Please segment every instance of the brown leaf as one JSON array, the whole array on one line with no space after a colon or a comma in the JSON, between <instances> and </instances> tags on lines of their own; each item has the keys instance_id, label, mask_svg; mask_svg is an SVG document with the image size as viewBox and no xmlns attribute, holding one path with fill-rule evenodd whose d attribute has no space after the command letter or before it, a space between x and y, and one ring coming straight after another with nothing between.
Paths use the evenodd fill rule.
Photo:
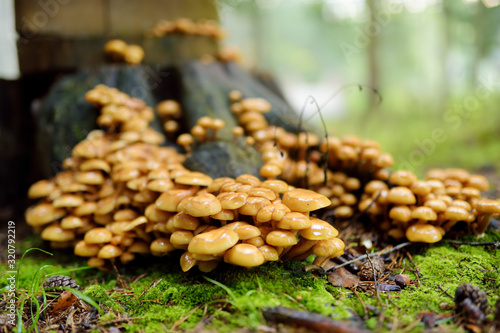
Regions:
<instances>
[{"instance_id":1,"label":"brown leaf","mask_svg":"<svg viewBox=\"0 0 500 333\"><path fill-rule=\"evenodd\" d=\"M333 273L328 274L328 281L334 286L338 286L347 288L351 288L358 284L360 280L358 276L351 273L346 269L342 267L333 272Z\"/></svg>"},{"instance_id":2,"label":"brown leaf","mask_svg":"<svg viewBox=\"0 0 500 333\"><path fill-rule=\"evenodd\" d=\"M60 310L66 309L67 308L71 306L77 299L75 295L74 295L70 292L66 290L62 292L61 296L57 301L57 302L53 308L48 312L50 313L54 313Z\"/></svg>"}]
</instances>

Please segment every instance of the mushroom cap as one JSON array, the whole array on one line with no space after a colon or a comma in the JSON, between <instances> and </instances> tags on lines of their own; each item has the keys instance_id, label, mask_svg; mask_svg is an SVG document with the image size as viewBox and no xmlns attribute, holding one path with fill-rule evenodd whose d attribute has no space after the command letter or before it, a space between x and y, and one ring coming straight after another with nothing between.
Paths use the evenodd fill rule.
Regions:
<instances>
[{"instance_id":1,"label":"mushroom cap","mask_svg":"<svg viewBox=\"0 0 500 333\"><path fill-rule=\"evenodd\" d=\"M76 216L71 215L64 217L61 221L61 227L64 229L75 229L84 226L84 223L81 218Z\"/></svg>"},{"instance_id":2,"label":"mushroom cap","mask_svg":"<svg viewBox=\"0 0 500 333\"><path fill-rule=\"evenodd\" d=\"M486 199L482 199L477 202L476 206L476 210L480 213L487 214L496 214L500 213L500 202L496 200Z\"/></svg>"},{"instance_id":3,"label":"mushroom cap","mask_svg":"<svg viewBox=\"0 0 500 333\"><path fill-rule=\"evenodd\" d=\"M31 185L28 191L28 197L32 199L45 197L49 195L56 187L56 186L52 181L48 180L39 180Z\"/></svg>"},{"instance_id":4,"label":"mushroom cap","mask_svg":"<svg viewBox=\"0 0 500 333\"><path fill-rule=\"evenodd\" d=\"M413 193L409 188L401 186L397 186L395 187L394 187L389 191L388 198L387 198L389 202L394 204L401 205L411 205L416 203L416 199L414 194Z\"/></svg>"},{"instance_id":5,"label":"mushroom cap","mask_svg":"<svg viewBox=\"0 0 500 333\"><path fill-rule=\"evenodd\" d=\"M177 212L177 208L180 202L184 199L192 196L194 192L193 189L173 189L168 191L161 194L158 198L155 203L158 208L165 211L173 212Z\"/></svg>"},{"instance_id":6,"label":"mushroom cap","mask_svg":"<svg viewBox=\"0 0 500 333\"><path fill-rule=\"evenodd\" d=\"M102 228L95 228L90 230L86 233L84 237L84 241L88 244L97 244L106 243L110 242L113 236L111 232L105 228L100 227Z\"/></svg>"},{"instance_id":7,"label":"mushroom cap","mask_svg":"<svg viewBox=\"0 0 500 333\"><path fill-rule=\"evenodd\" d=\"M316 218L310 218L311 222L311 227L305 229L299 230L299 234L303 237L310 240L321 240L335 237L338 235L338 231L332 226L327 222Z\"/></svg>"},{"instance_id":8,"label":"mushroom cap","mask_svg":"<svg viewBox=\"0 0 500 333\"><path fill-rule=\"evenodd\" d=\"M140 240L136 240L128 249L128 252L133 253L145 254L149 254L150 252L150 245L144 241Z\"/></svg>"},{"instance_id":9,"label":"mushroom cap","mask_svg":"<svg viewBox=\"0 0 500 333\"><path fill-rule=\"evenodd\" d=\"M298 230L308 228L312 225L311 221L308 217L301 213L297 212L290 212L285 214L283 218L278 222L277 227L281 229L291 230Z\"/></svg>"},{"instance_id":10,"label":"mushroom cap","mask_svg":"<svg viewBox=\"0 0 500 333\"><path fill-rule=\"evenodd\" d=\"M247 267L253 267L261 265L265 262L264 256L260 250L256 247L250 244L237 244L224 254L224 262L239 266Z\"/></svg>"},{"instance_id":11,"label":"mushroom cap","mask_svg":"<svg viewBox=\"0 0 500 333\"><path fill-rule=\"evenodd\" d=\"M310 190L296 188L288 191L283 196L282 202L289 208L293 211L304 212L308 212L323 208L328 206L332 203L328 198L322 195Z\"/></svg>"},{"instance_id":12,"label":"mushroom cap","mask_svg":"<svg viewBox=\"0 0 500 333\"><path fill-rule=\"evenodd\" d=\"M389 212L389 216L391 219L406 223L412 219L412 214L411 210L408 206L402 205L397 205L399 206L394 206Z\"/></svg>"},{"instance_id":13,"label":"mushroom cap","mask_svg":"<svg viewBox=\"0 0 500 333\"><path fill-rule=\"evenodd\" d=\"M428 221L434 221L437 219L437 215L435 211L431 208L426 206L421 206L414 209L411 213L411 217L414 219L418 219Z\"/></svg>"},{"instance_id":14,"label":"mushroom cap","mask_svg":"<svg viewBox=\"0 0 500 333\"><path fill-rule=\"evenodd\" d=\"M100 159L90 159L85 161L80 164L79 169L82 171L101 170L105 172L109 173L111 169L110 165L104 160Z\"/></svg>"},{"instance_id":15,"label":"mushroom cap","mask_svg":"<svg viewBox=\"0 0 500 333\"><path fill-rule=\"evenodd\" d=\"M434 243L440 241L445 231L441 229L443 228L438 227L428 224L415 224L411 226L406 230L406 237L409 241L414 242Z\"/></svg>"},{"instance_id":16,"label":"mushroom cap","mask_svg":"<svg viewBox=\"0 0 500 333\"><path fill-rule=\"evenodd\" d=\"M59 224L54 224L47 227L43 230L41 234L41 238L45 240L57 242L66 242L75 239L75 235L74 231L70 230L66 230L62 228Z\"/></svg>"},{"instance_id":17,"label":"mushroom cap","mask_svg":"<svg viewBox=\"0 0 500 333\"><path fill-rule=\"evenodd\" d=\"M256 216L261 209L266 206L271 205L271 203L268 199L260 197L248 197L245 204L238 209L238 212L243 215Z\"/></svg>"},{"instance_id":18,"label":"mushroom cap","mask_svg":"<svg viewBox=\"0 0 500 333\"><path fill-rule=\"evenodd\" d=\"M221 227L222 228L231 230L237 233L240 240L245 240L256 237L261 235L261 232L259 228L255 226L249 224L245 222L241 222L237 221L238 222L233 222Z\"/></svg>"},{"instance_id":19,"label":"mushroom cap","mask_svg":"<svg viewBox=\"0 0 500 333\"><path fill-rule=\"evenodd\" d=\"M446 203L444 201L437 199L431 199L433 200L429 200L425 201L424 206L430 207L431 208L436 212L440 213L445 211L447 207Z\"/></svg>"},{"instance_id":20,"label":"mushroom cap","mask_svg":"<svg viewBox=\"0 0 500 333\"><path fill-rule=\"evenodd\" d=\"M175 250L177 250L176 249L170 241L169 238L163 237L162 238L158 238L151 242L150 246L150 250L153 255L158 256L163 256Z\"/></svg>"},{"instance_id":21,"label":"mushroom cap","mask_svg":"<svg viewBox=\"0 0 500 333\"><path fill-rule=\"evenodd\" d=\"M162 178L164 179L154 179L147 182L146 188L149 190L157 192L165 192L174 188L175 184L171 180L167 178Z\"/></svg>"},{"instance_id":22,"label":"mushroom cap","mask_svg":"<svg viewBox=\"0 0 500 333\"><path fill-rule=\"evenodd\" d=\"M180 265L183 272L186 272L195 266L196 266L197 262L197 261L193 256L193 254L188 251L187 251L183 253L180 258Z\"/></svg>"},{"instance_id":23,"label":"mushroom cap","mask_svg":"<svg viewBox=\"0 0 500 333\"><path fill-rule=\"evenodd\" d=\"M272 190L267 188L261 187L252 187L248 193L249 196L256 197L262 197L267 199L271 201L276 199L276 193Z\"/></svg>"},{"instance_id":24,"label":"mushroom cap","mask_svg":"<svg viewBox=\"0 0 500 333\"><path fill-rule=\"evenodd\" d=\"M61 208L56 208L50 203L43 202L37 205L29 207L26 211L25 216L26 221L29 225L34 227L43 225L49 223L62 217L66 214L65 210Z\"/></svg>"},{"instance_id":25,"label":"mushroom cap","mask_svg":"<svg viewBox=\"0 0 500 333\"><path fill-rule=\"evenodd\" d=\"M269 245L263 245L258 247L259 251L260 250L264 257L265 261L275 261L279 260L279 255L277 249Z\"/></svg>"},{"instance_id":26,"label":"mushroom cap","mask_svg":"<svg viewBox=\"0 0 500 333\"><path fill-rule=\"evenodd\" d=\"M244 205L245 205L246 201L248 197L248 194L244 193L226 192L220 193L217 197L220 201L222 209L226 209L233 210L238 209Z\"/></svg>"},{"instance_id":27,"label":"mushroom cap","mask_svg":"<svg viewBox=\"0 0 500 333\"><path fill-rule=\"evenodd\" d=\"M211 177L200 172L187 172L189 173L182 174L178 176L174 179L177 184L190 185L208 186L209 185L214 181Z\"/></svg>"},{"instance_id":28,"label":"mushroom cap","mask_svg":"<svg viewBox=\"0 0 500 333\"><path fill-rule=\"evenodd\" d=\"M288 207L281 203L271 203L273 204L262 207L258 212L256 216L256 221L261 223L268 222L272 220L277 221L281 221L286 214L292 212ZM283 229L288 229L283 227L279 227ZM304 216L303 214L300 215Z\"/></svg>"},{"instance_id":29,"label":"mushroom cap","mask_svg":"<svg viewBox=\"0 0 500 333\"><path fill-rule=\"evenodd\" d=\"M176 214L173 218L173 225L175 228L194 231L200 225L200 221L198 218L186 213L182 212Z\"/></svg>"},{"instance_id":30,"label":"mushroom cap","mask_svg":"<svg viewBox=\"0 0 500 333\"><path fill-rule=\"evenodd\" d=\"M118 257L124 252L117 246L111 244L107 244L102 247L99 251L97 257L103 259L110 259Z\"/></svg>"},{"instance_id":31,"label":"mushroom cap","mask_svg":"<svg viewBox=\"0 0 500 333\"><path fill-rule=\"evenodd\" d=\"M76 181L82 184L91 185L102 185L104 182L104 178L101 172L102 171L97 170L95 171L81 171L76 173L75 176L75 181Z\"/></svg>"},{"instance_id":32,"label":"mushroom cap","mask_svg":"<svg viewBox=\"0 0 500 333\"><path fill-rule=\"evenodd\" d=\"M281 180L264 180L266 181L262 182L260 186L266 188L273 190L276 193L282 194L288 191L288 185L285 181Z\"/></svg>"},{"instance_id":33,"label":"mushroom cap","mask_svg":"<svg viewBox=\"0 0 500 333\"><path fill-rule=\"evenodd\" d=\"M170 242L174 247L179 248L187 248L187 246L191 240L194 236L192 232L191 231L183 230L178 230L173 232L170 236Z\"/></svg>"},{"instance_id":34,"label":"mushroom cap","mask_svg":"<svg viewBox=\"0 0 500 333\"><path fill-rule=\"evenodd\" d=\"M469 216L469 212L464 208L459 206L451 206L447 207L444 213L444 217L446 220L459 221L465 221L467 220Z\"/></svg>"},{"instance_id":35,"label":"mushroom cap","mask_svg":"<svg viewBox=\"0 0 500 333\"><path fill-rule=\"evenodd\" d=\"M178 206L178 211L183 212L195 217L210 216L218 213L222 210L221 203L213 194L207 193L203 193L197 195L193 197L187 198L180 202Z\"/></svg>"},{"instance_id":36,"label":"mushroom cap","mask_svg":"<svg viewBox=\"0 0 500 333\"><path fill-rule=\"evenodd\" d=\"M74 215L79 216L90 215L94 213L97 207L97 203L96 202L88 201L89 202L84 202L79 206L74 209L73 212Z\"/></svg>"},{"instance_id":37,"label":"mushroom cap","mask_svg":"<svg viewBox=\"0 0 500 333\"><path fill-rule=\"evenodd\" d=\"M337 256L343 254L343 249L344 251L345 246L344 242L338 238L334 237L325 240L321 240L316 243L312 248L313 253L318 256L327 257L337 254Z\"/></svg>"},{"instance_id":38,"label":"mushroom cap","mask_svg":"<svg viewBox=\"0 0 500 333\"><path fill-rule=\"evenodd\" d=\"M234 220L234 216L235 217L233 210L223 209L219 213L209 216L212 218L217 220L224 221Z\"/></svg>"},{"instance_id":39,"label":"mushroom cap","mask_svg":"<svg viewBox=\"0 0 500 333\"><path fill-rule=\"evenodd\" d=\"M293 233L289 231L281 230L274 230L270 232L269 232L266 237L266 243L273 246L277 246L282 247L291 246L297 244L298 240L297 241L297 236Z\"/></svg>"},{"instance_id":40,"label":"mushroom cap","mask_svg":"<svg viewBox=\"0 0 500 333\"><path fill-rule=\"evenodd\" d=\"M215 192L219 191L220 187L224 184L228 182L231 183L235 183L235 181L233 178L227 177L218 177L220 178L216 178L211 184L207 186L207 190L210 192Z\"/></svg>"},{"instance_id":41,"label":"mushroom cap","mask_svg":"<svg viewBox=\"0 0 500 333\"><path fill-rule=\"evenodd\" d=\"M235 179L236 181L242 184L254 186L255 187L260 186L261 182L258 178L252 175L248 174L242 174Z\"/></svg>"},{"instance_id":42,"label":"mushroom cap","mask_svg":"<svg viewBox=\"0 0 500 333\"><path fill-rule=\"evenodd\" d=\"M420 196L424 196L430 193L431 192L431 188L427 182L422 180L418 180L414 181L410 187L410 188L415 194Z\"/></svg>"},{"instance_id":43,"label":"mushroom cap","mask_svg":"<svg viewBox=\"0 0 500 333\"><path fill-rule=\"evenodd\" d=\"M365 185L364 192L368 194L371 194L381 190L387 190L388 188L387 184L385 182L378 180L372 180Z\"/></svg>"},{"instance_id":44,"label":"mushroom cap","mask_svg":"<svg viewBox=\"0 0 500 333\"><path fill-rule=\"evenodd\" d=\"M75 245L74 250L74 254L79 256L86 257L96 257L100 249L99 245L95 244L87 244L85 241L81 240Z\"/></svg>"},{"instance_id":45,"label":"mushroom cap","mask_svg":"<svg viewBox=\"0 0 500 333\"><path fill-rule=\"evenodd\" d=\"M155 204L151 204L146 207L146 208L144 212L145 217L150 221L157 222L166 221L171 215L171 213L158 209ZM115 220L120 220L115 218L116 214L116 212L114 216ZM131 218L134 219L135 217Z\"/></svg>"},{"instance_id":46,"label":"mushroom cap","mask_svg":"<svg viewBox=\"0 0 500 333\"><path fill-rule=\"evenodd\" d=\"M466 184L466 186L470 187L474 187L480 190L481 191L487 191L489 188L489 183L487 179L484 176L480 175L471 175L468 180Z\"/></svg>"},{"instance_id":47,"label":"mushroom cap","mask_svg":"<svg viewBox=\"0 0 500 333\"><path fill-rule=\"evenodd\" d=\"M398 186L409 186L413 184L417 179L415 175L410 171L406 170L397 170L391 174L389 178L389 182Z\"/></svg>"},{"instance_id":48,"label":"mushroom cap","mask_svg":"<svg viewBox=\"0 0 500 333\"><path fill-rule=\"evenodd\" d=\"M189 244L188 249L189 252L199 254L218 254L223 252L234 246L238 242L239 238L237 233L231 230L227 229L220 228L205 232L197 235L193 238Z\"/></svg>"},{"instance_id":49,"label":"mushroom cap","mask_svg":"<svg viewBox=\"0 0 500 333\"><path fill-rule=\"evenodd\" d=\"M69 194L64 194L57 198L53 201L53 206L57 208L70 207L76 207L80 206L84 202L83 198L77 195Z\"/></svg>"},{"instance_id":50,"label":"mushroom cap","mask_svg":"<svg viewBox=\"0 0 500 333\"><path fill-rule=\"evenodd\" d=\"M271 105L266 99L262 98L245 98L240 101L242 108L247 111L255 111L261 113L266 113L270 111L272 107Z\"/></svg>"}]
</instances>

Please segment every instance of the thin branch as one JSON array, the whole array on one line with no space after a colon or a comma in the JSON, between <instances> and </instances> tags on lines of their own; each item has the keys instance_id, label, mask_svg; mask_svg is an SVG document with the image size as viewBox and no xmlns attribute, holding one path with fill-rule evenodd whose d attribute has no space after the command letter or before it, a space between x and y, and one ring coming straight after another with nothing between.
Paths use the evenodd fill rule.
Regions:
<instances>
[{"instance_id":1,"label":"thin branch","mask_svg":"<svg viewBox=\"0 0 500 333\"><path fill-rule=\"evenodd\" d=\"M445 240L449 243L462 245L479 246L489 246L500 247L500 241L492 242L465 242L450 240Z\"/></svg>"},{"instance_id":2,"label":"thin branch","mask_svg":"<svg viewBox=\"0 0 500 333\"><path fill-rule=\"evenodd\" d=\"M346 262L337 266L331 268L326 272L332 272L339 268L346 266L355 262L361 260L377 256L382 256L393 252L412 244L412 242L406 242L398 245L389 250L381 251L369 254L362 255L352 260Z\"/></svg>"}]
</instances>

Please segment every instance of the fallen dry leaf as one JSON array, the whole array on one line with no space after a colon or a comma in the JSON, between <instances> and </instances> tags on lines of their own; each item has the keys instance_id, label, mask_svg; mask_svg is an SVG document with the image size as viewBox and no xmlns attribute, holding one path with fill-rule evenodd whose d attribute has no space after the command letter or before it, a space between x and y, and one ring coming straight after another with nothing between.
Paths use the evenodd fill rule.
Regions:
<instances>
[{"instance_id":1,"label":"fallen dry leaf","mask_svg":"<svg viewBox=\"0 0 500 333\"><path fill-rule=\"evenodd\" d=\"M334 286L338 286L347 288L351 288L358 284L360 280L358 276L351 273L346 269L342 267L333 272L333 273L328 274L328 281Z\"/></svg>"},{"instance_id":2,"label":"fallen dry leaf","mask_svg":"<svg viewBox=\"0 0 500 333\"><path fill-rule=\"evenodd\" d=\"M50 313L54 313L60 310L66 309L67 308L71 306L77 299L75 295L74 295L70 292L66 290L62 292L61 296L57 301L57 302L53 308L48 312Z\"/></svg>"}]
</instances>

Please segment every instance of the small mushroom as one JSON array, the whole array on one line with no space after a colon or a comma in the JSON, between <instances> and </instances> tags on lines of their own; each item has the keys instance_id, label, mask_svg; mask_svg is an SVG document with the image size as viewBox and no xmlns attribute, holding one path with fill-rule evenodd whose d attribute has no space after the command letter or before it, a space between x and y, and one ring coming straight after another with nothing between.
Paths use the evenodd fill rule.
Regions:
<instances>
[{"instance_id":1,"label":"small mushroom","mask_svg":"<svg viewBox=\"0 0 500 333\"><path fill-rule=\"evenodd\" d=\"M224 261L231 264L248 268L257 266L262 265L265 261L264 255L262 253L258 248L252 245L248 244L237 244L224 254Z\"/></svg>"},{"instance_id":2,"label":"small mushroom","mask_svg":"<svg viewBox=\"0 0 500 333\"><path fill-rule=\"evenodd\" d=\"M222 253L232 247L238 242L239 238L236 232L232 231L233 230L219 228L217 229L202 233L197 235L193 238L189 244L188 249L189 252L199 254L217 254Z\"/></svg>"},{"instance_id":3,"label":"small mushroom","mask_svg":"<svg viewBox=\"0 0 500 333\"><path fill-rule=\"evenodd\" d=\"M293 211L301 212L308 216L310 211L317 210L329 206L332 202L326 197L313 191L304 189L294 189L285 193L283 197L282 202Z\"/></svg>"},{"instance_id":4,"label":"small mushroom","mask_svg":"<svg viewBox=\"0 0 500 333\"><path fill-rule=\"evenodd\" d=\"M492 215L500 213L500 202L494 200L486 199L482 199L477 202L476 207L478 214L477 224L475 226L474 230L476 234L481 235L486 231Z\"/></svg>"},{"instance_id":5,"label":"small mushroom","mask_svg":"<svg viewBox=\"0 0 500 333\"><path fill-rule=\"evenodd\" d=\"M414 242L434 243L440 241L444 234L444 230L440 227L435 226L428 224L415 224L411 226L406 230L406 237L409 241Z\"/></svg>"},{"instance_id":6,"label":"small mushroom","mask_svg":"<svg viewBox=\"0 0 500 333\"><path fill-rule=\"evenodd\" d=\"M41 238L45 240L56 242L65 242L70 241L75 239L75 235L74 231L70 230L66 230L62 228L59 224L52 224L44 229L41 234Z\"/></svg>"}]
</instances>

